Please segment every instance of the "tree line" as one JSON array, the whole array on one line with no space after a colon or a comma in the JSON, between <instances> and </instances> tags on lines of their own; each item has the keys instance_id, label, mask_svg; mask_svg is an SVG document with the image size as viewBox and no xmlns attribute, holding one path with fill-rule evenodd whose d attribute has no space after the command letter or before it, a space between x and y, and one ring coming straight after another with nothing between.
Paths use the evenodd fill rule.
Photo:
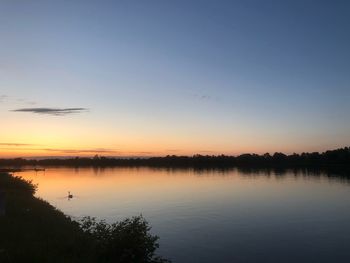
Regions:
<instances>
[{"instance_id":1,"label":"tree line","mask_svg":"<svg viewBox=\"0 0 350 263\"><path fill-rule=\"evenodd\" d=\"M268 153L262 154L242 154L237 156L219 155L201 155L197 154L192 156L182 156L170 155L162 157L134 158L106 157L96 155L90 158L86 157L64 158L32 159L17 158L11 159L0 159L0 166L4 167L7 166L15 167L28 166L71 166L75 167L92 166L108 167L117 166L140 166L163 167L225 167L248 166L287 166L291 167L298 166L333 166L335 165L350 166L350 147L346 147L334 150L330 150L320 153L318 152L304 153L299 154L295 153L289 155L279 152L272 154Z\"/></svg>"}]
</instances>

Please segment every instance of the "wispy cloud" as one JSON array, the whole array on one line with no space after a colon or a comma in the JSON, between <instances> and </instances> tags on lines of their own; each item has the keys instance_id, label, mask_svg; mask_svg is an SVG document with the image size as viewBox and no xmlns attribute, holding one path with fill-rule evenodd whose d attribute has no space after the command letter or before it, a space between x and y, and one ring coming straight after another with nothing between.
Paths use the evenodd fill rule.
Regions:
<instances>
[{"instance_id":1,"label":"wispy cloud","mask_svg":"<svg viewBox=\"0 0 350 263\"><path fill-rule=\"evenodd\" d=\"M44 114L58 116L64 116L64 115L80 113L86 112L89 110L86 108L22 108L13 110L10 111L17 112L26 112L38 114Z\"/></svg>"},{"instance_id":2,"label":"wispy cloud","mask_svg":"<svg viewBox=\"0 0 350 263\"><path fill-rule=\"evenodd\" d=\"M220 101L221 99L219 97L207 94L201 93L194 93L190 94L190 96L197 100L204 101Z\"/></svg>"},{"instance_id":3,"label":"wispy cloud","mask_svg":"<svg viewBox=\"0 0 350 263\"><path fill-rule=\"evenodd\" d=\"M1 142L0 142L0 146L5 146L10 147L14 146L12 147L19 147L30 146L34 146L34 144L18 143Z\"/></svg>"},{"instance_id":4,"label":"wispy cloud","mask_svg":"<svg viewBox=\"0 0 350 263\"><path fill-rule=\"evenodd\" d=\"M15 105L35 105L38 103L34 101L33 100L29 100L22 98L18 98L10 96L4 94L0 94L0 103L3 103Z\"/></svg>"},{"instance_id":5,"label":"wispy cloud","mask_svg":"<svg viewBox=\"0 0 350 263\"><path fill-rule=\"evenodd\" d=\"M59 149L47 148L45 149L40 149L42 150L50 152L62 153L67 154L80 154L89 153L96 154L103 153L116 154L120 153L120 152L114 149L97 148L89 149Z\"/></svg>"},{"instance_id":6,"label":"wispy cloud","mask_svg":"<svg viewBox=\"0 0 350 263\"><path fill-rule=\"evenodd\" d=\"M8 97L7 95L0 95L0 103L4 102Z\"/></svg>"},{"instance_id":7,"label":"wispy cloud","mask_svg":"<svg viewBox=\"0 0 350 263\"><path fill-rule=\"evenodd\" d=\"M55 148L46 148L38 147L36 147L41 145L36 144L14 143L12 143L2 142L1 144L0 142L0 149L2 150L21 151L46 152L51 152L57 154L78 155L83 154L81 155L90 154L100 154L115 155L119 155L123 152L121 152L116 149L99 148L77 149L73 149L67 148L63 149Z\"/></svg>"},{"instance_id":8,"label":"wispy cloud","mask_svg":"<svg viewBox=\"0 0 350 263\"><path fill-rule=\"evenodd\" d=\"M32 105L36 105L37 103L38 102L26 100L21 98L18 99L16 99L16 101L22 104Z\"/></svg>"}]
</instances>

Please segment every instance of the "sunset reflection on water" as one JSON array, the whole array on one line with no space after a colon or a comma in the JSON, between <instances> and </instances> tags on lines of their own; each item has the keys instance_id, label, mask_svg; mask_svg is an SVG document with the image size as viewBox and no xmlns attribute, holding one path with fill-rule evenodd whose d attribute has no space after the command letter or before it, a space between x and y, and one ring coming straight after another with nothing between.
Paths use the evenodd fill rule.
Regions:
<instances>
[{"instance_id":1,"label":"sunset reflection on water","mask_svg":"<svg viewBox=\"0 0 350 263\"><path fill-rule=\"evenodd\" d=\"M160 236L160 253L176 262L212 262L253 261L261 257L276 262L297 262L300 258L312 260L316 252L321 250L326 263L338 252L346 256L350 255L345 245L350 241L350 189L348 180L336 177L328 177L323 174L304 173L292 171L281 173L274 171L267 171L213 170L133 168L108 168L104 169L82 168L77 169L67 168L48 168L45 172L29 170L17 174L38 184L37 196L42 198L77 220L83 216L91 216L111 222L142 213L152 226L152 232ZM290 253L290 243L295 253L286 260L285 256ZM70 201L66 197L69 190L74 196Z\"/></svg>"}]
</instances>

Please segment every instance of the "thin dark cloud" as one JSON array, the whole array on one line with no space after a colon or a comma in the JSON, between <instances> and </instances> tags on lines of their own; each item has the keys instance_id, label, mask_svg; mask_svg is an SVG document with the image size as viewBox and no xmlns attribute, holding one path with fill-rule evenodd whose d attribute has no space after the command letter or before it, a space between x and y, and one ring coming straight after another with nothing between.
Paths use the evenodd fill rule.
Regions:
<instances>
[{"instance_id":1,"label":"thin dark cloud","mask_svg":"<svg viewBox=\"0 0 350 263\"><path fill-rule=\"evenodd\" d=\"M212 98L210 95L201 95L200 98L204 100L208 100Z\"/></svg>"},{"instance_id":2,"label":"thin dark cloud","mask_svg":"<svg viewBox=\"0 0 350 263\"><path fill-rule=\"evenodd\" d=\"M44 114L58 116L62 116L72 114L87 112L89 110L86 108L21 108L19 109L12 110L10 111L17 112L26 112L38 114Z\"/></svg>"},{"instance_id":3,"label":"thin dark cloud","mask_svg":"<svg viewBox=\"0 0 350 263\"><path fill-rule=\"evenodd\" d=\"M196 93L192 93L191 96L192 97L197 100L204 101L219 101L221 100L218 96L208 95L210 94Z\"/></svg>"},{"instance_id":4,"label":"thin dark cloud","mask_svg":"<svg viewBox=\"0 0 350 263\"><path fill-rule=\"evenodd\" d=\"M18 143L12 143L4 142L0 142L0 146L4 146L11 147L11 146L16 147L31 146L34 146L34 144Z\"/></svg>"},{"instance_id":5,"label":"thin dark cloud","mask_svg":"<svg viewBox=\"0 0 350 263\"><path fill-rule=\"evenodd\" d=\"M114 149L97 148L89 149L60 149L47 148L43 149L40 150L42 150L50 152L62 153L67 154L74 154L91 153L95 154L104 153L111 153L115 154L120 153L120 152Z\"/></svg>"}]
</instances>

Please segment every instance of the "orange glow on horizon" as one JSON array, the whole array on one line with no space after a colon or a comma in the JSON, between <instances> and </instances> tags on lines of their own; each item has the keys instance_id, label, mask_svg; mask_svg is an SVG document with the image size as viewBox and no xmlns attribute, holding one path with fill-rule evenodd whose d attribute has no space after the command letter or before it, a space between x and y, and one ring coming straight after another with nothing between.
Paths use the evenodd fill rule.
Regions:
<instances>
[{"instance_id":1,"label":"orange glow on horizon","mask_svg":"<svg viewBox=\"0 0 350 263\"><path fill-rule=\"evenodd\" d=\"M199 150L184 149L180 150L174 149L150 148L145 148L148 150L145 150L138 148L132 150L124 149L113 149L100 147L80 148L71 148L67 147L61 148L44 148L28 146L30 147L0 147L0 158L14 158L57 157L92 157L96 155L110 157L148 157L173 155L184 156L192 156L197 154L204 155L231 155L235 156L246 153L250 153L263 154L267 152L271 153L278 152L283 152L287 154L291 154L295 152L301 153L297 151L291 151L287 149L284 151L277 150L271 151L264 151L264 149L244 148L235 148L236 150L223 149L207 150Z\"/></svg>"},{"instance_id":2,"label":"orange glow on horizon","mask_svg":"<svg viewBox=\"0 0 350 263\"><path fill-rule=\"evenodd\" d=\"M245 153L254 153L261 154L269 152L299 153L305 151L321 151L344 146L340 141L335 141L331 144L317 143L310 145L310 137L286 141L283 136L273 133L266 135L259 132L238 127L232 132L220 130L216 127L206 130L202 130L194 126L186 129L180 127L176 130L160 126L156 124L147 126L142 123L137 126L126 126L116 127L110 124L92 125L90 123L75 119L56 120L51 118L39 119L33 118L29 123L27 119L20 118L16 121L9 119L5 119L7 129L3 130L0 139L0 158L67 156L71 157L75 156L90 157L97 154L101 156L151 156L184 155L191 156L195 154L210 155L237 155Z\"/></svg>"}]
</instances>

